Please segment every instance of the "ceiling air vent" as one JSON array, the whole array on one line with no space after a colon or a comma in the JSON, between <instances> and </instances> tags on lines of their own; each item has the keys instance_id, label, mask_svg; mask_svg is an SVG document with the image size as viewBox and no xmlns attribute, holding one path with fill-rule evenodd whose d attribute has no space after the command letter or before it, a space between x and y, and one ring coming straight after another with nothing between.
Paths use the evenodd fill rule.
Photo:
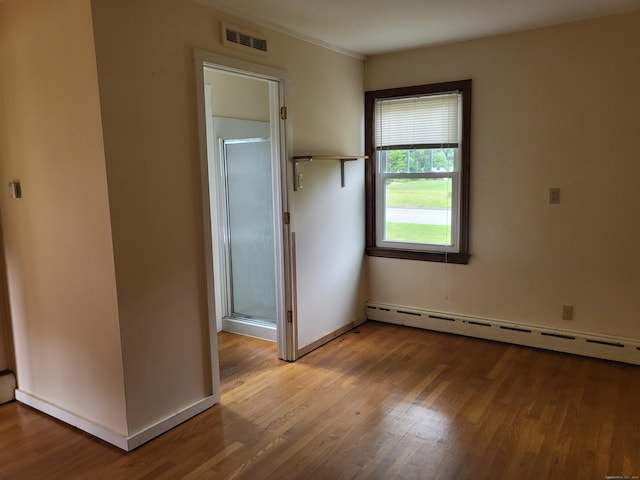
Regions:
<instances>
[{"instance_id":1,"label":"ceiling air vent","mask_svg":"<svg viewBox=\"0 0 640 480\"><path fill-rule=\"evenodd\" d=\"M234 45L251 49L257 51L265 53L267 52L267 42L266 40L255 35L255 34L240 30L233 26L227 25L223 25L223 43L227 45Z\"/></svg>"}]
</instances>

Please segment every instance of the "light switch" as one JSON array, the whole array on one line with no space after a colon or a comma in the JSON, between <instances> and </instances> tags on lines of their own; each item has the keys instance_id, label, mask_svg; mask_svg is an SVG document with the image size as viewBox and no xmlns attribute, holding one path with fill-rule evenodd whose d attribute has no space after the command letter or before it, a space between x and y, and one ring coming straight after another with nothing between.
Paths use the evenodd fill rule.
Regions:
<instances>
[{"instance_id":1,"label":"light switch","mask_svg":"<svg viewBox=\"0 0 640 480\"><path fill-rule=\"evenodd\" d=\"M17 199L21 198L21 189L20 182L16 180L13 180L15 181L9 183L9 187L10 197L12 199Z\"/></svg>"}]
</instances>

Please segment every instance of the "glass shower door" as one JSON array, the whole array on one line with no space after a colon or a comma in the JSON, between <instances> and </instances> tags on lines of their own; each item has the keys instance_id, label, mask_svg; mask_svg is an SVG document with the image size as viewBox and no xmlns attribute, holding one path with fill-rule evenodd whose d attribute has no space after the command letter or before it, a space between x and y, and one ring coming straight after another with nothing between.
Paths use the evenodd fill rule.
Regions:
<instances>
[{"instance_id":1,"label":"glass shower door","mask_svg":"<svg viewBox=\"0 0 640 480\"><path fill-rule=\"evenodd\" d=\"M274 238L274 217L272 191L271 154L271 142L267 139L240 139L238 140L224 140L224 168L226 175L226 197L228 217L227 259L229 275L230 317L275 324L276 318L276 286Z\"/></svg>"}]
</instances>

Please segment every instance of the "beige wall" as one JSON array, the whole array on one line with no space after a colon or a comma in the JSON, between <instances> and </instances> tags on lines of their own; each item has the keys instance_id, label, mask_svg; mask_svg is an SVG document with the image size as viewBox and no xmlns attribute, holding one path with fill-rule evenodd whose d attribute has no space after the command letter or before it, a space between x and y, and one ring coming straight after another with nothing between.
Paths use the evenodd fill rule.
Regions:
<instances>
[{"instance_id":1,"label":"beige wall","mask_svg":"<svg viewBox=\"0 0 640 480\"><path fill-rule=\"evenodd\" d=\"M292 140L293 153L360 152L362 141L362 110L363 62L272 32L263 32L270 42L271 53L264 57L221 46L218 26L222 16L189 0L138 1L87 0L9 0L1 3L2 103L0 130L1 182L20 179L25 197L19 200L0 197L19 385L26 393L123 436L133 435L212 394L208 337L200 174L193 51L194 47L288 70L293 81L288 104L291 117L298 119ZM321 336L362 316L365 284L362 275L362 212L357 202L349 209L332 203L333 214L315 221L300 222L298 259L306 275L299 278L297 289L302 304L315 297L333 305L329 322L307 306L300 309L299 325L313 324L313 335ZM318 201L329 205L339 193L346 203L362 197L362 179L357 170L350 190L337 190L337 163L314 176L315 187L326 188ZM317 207L291 197L293 220L311 218ZM337 242L351 245L350 254L327 255ZM328 261L320 267L312 260L319 253ZM344 290L328 291L326 286L337 282Z\"/></svg>"},{"instance_id":2,"label":"beige wall","mask_svg":"<svg viewBox=\"0 0 640 480\"><path fill-rule=\"evenodd\" d=\"M221 45L219 23L223 17L208 8L187 0L93 0L94 22L117 281L123 344L129 429L132 433L195 401L211 391L207 341L204 254L193 47L288 70L293 80L289 109L294 119L293 136L294 153L328 149L342 152L361 148L363 62L273 32L263 31L271 47L267 57ZM364 304L363 285L358 268L350 267L349 289L339 293L341 309L332 321L344 325L353 320L354 303ZM338 272L328 269L317 271L317 277L301 279L298 285L299 296L322 295L331 302L323 285L332 282ZM336 234L341 222L333 218L329 223L316 222L299 234L311 242ZM361 242L362 212L358 212L351 230L356 244ZM304 263L308 254L302 246L299 262ZM306 216L304 208L296 208L296 215ZM299 316L300 324L316 319ZM335 94L337 81L345 93ZM233 18L233 23L243 28L243 22ZM353 291L360 293L360 298L353 298Z\"/></svg>"},{"instance_id":3,"label":"beige wall","mask_svg":"<svg viewBox=\"0 0 640 480\"><path fill-rule=\"evenodd\" d=\"M638 207L640 200L640 145L637 140L640 74L640 14L636 13L428 49L373 57L367 60L367 90L468 78L473 78L470 265L464 266L370 258L369 296L376 301L555 327L638 338L640 268ZM561 304L575 304L574 322L560 321ZM548 187L561 187L561 205L547 204Z\"/></svg>"},{"instance_id":4,"label":"beige wall","mask_svg":"<svg viewBox=\"0 0 640 480\"><path fill-rule=\"evenodd\" d=\"M97 81L90 6L86 0L8 0L0 4L1 85L2 101L0 108L0 185L19 178L24 198L10 201L6 188L2 189L0 199L19 389L122 435L127 432L115 281Z\"/></svg>"},{"instance_id":5,"label":"beige wall","mask_svg":"<svg viewBox=\"0 0 640 480\"><path fill-rule=\"evenodd\" d=\"M366 274L364 256L364 164L362 160L347 163L345 167L346 187L341 189L340 174L340 162L336 160L320 160L299 164L303 176L303 188L293 194L294 227L296 231L296 271L298 282L298 347L302 348L343 326L348 322L363 319L366 297ZM287 47L287 69L292 75L290 103L293 126L293 155L324 154L358 155L363 153L363 104L364 66L362 61L302 42L296 42Z\"/></svg>"},{"instance_id":6,"label":"beige wall","mask_svg":"<svg viewBox=\"0 0 640 480\"><path fill-rule=\"evenodd\" d=\"M341 189L339 160L300 163L300 171L305 179L303 188L291 194L291 209L294 213L293 229L296 233L296 261L298 308L298 347L302 348L353 321L363 319L366 283L363 257L364 243L364 161L346 164L347 186ZM293 127L293 154L361 154L363 150L363 61L335 53L315 45L281 37L285 43L283 63L292 79L287 103ZM214 95L213 115L268 121L269 110L267 85L253 95L233 95L234 91L246 92L248 80L207 71L204 79L225 95ZM261 112L255 106L261 106Z\"/></svg>"},{"instance_id":7,"label":"beige wall","mask_svg":"<svg viewBox=\"0 0 640 480\"><path fill-rule=\"evenodd\" d=\"M219 20L228 18L189 0L19 0L0 1L0 185L19 178L25 196L17 201L0 194L19 389L123 435L131 435L211 394L193 47L288 70L291 78L288 100L294 154L362 154L364 62L264 29L271 50L267 57L220 44ZM363 263L363 161L346 164L347 186L341 189L338 161L303 164L304 188L290 195L297 244L298 346L303 347L362 316L365 299L636 338L640 257L635 251L640 227L635 219L640 197L640 148L634 140L640 108L639 14L632 14L508 36L372 58L367 61L367 88L373 89L465 78L474 80L471 210L471 263L466 266L369 258L369 295ZM575 320L569 323L558 320L562 303L576 305ZM562 187L562 204L547 205L547 189Z\"/></svg>"}]
</instances>

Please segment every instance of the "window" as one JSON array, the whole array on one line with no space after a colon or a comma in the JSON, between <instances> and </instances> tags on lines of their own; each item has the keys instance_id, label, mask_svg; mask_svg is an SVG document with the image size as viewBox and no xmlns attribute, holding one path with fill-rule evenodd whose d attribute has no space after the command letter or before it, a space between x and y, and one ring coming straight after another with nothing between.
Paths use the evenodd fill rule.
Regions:
<instances>
[{"instance_id":1,"label":"window","mask_svg":"<svg viewBox=\"0 0 640 480\"><path fill-rule=\"evenodd\" d=\"M366 165L367 227L367 255L376 256L457 263L468 263L468 237L471 79L438 84L365 92L365 147L369 158Z\"/></svg>"}]
</instances>

